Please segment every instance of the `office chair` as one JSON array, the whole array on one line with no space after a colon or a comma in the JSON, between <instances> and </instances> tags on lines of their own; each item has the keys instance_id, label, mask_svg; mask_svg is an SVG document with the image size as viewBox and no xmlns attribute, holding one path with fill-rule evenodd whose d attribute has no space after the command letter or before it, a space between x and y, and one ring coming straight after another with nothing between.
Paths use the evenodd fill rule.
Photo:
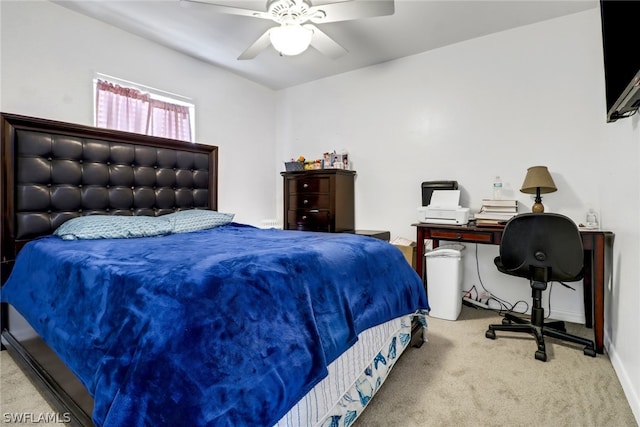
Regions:
<instances>
[{"instance_id":1,"label":"office chair","mask_svg":"<svg viewBox=\"0 0 640 427\"><path fill-rule=\"evenodd\" d=\"M572 220L562 215L550 213L526 213L515 216L506 224L500 246L500 256L494 260L499 272L529 279L532 292L533 303L530 320L507 313L500 324L491 324L484 335L491 340L496 338L495 331L527 332L535 337L538 348L534 355L537 360L546 361L547 357L544 336L548 336L562 340L584 345L584 355L596 357L594 342L577 336L566 333L564 322L544 322L544 309L542 305L542 294L550 281L569 282L582 280L584 259L582 241L578 228Z\"/></svg>"}]
</instances>

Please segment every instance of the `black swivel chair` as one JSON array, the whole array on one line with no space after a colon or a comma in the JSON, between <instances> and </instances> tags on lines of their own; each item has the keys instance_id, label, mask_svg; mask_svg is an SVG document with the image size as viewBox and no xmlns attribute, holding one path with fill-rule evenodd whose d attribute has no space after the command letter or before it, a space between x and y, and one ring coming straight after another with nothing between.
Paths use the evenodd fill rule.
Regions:
<instances>
[{"instance_id":1,"label":"black swivel chair","mask_svg":"<svg viewBox=\"0 0 640 427\"><path fill-rule=\"evenodd\" d=\"M535 359L543 361L547 360L544 335L563 340L584 345L584 354L596 357L594 342L567 333L563 322L544 322L544 309L542 305L542 293L547 287L547 283L551 281L566 282L577 281L583 278L583 250L582 241L578 228L572 220L562 215L550 213L525 213L512 218L505 227L500 247L500 255L494 261L499 271L507 274L530 279L533 303L530 320L507 313L500 324L489 325L485 335L489 339L496 339L495 331L527 332L533 335L537 342L538 349L535 353Z\"/></svg>"}]
</instances>

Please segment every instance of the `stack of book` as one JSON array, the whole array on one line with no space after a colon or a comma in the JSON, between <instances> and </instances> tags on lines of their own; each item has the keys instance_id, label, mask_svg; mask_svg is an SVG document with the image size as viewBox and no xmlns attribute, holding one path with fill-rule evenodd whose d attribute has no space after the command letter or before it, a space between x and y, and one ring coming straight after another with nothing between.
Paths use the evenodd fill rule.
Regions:
<instances>
[{"instance_id":1,"label":"stack of book","mask_svg":"<svg viewBox=\"0 0 640 427\"><path fill-rule=\"evenodd\" d=\"M482 199L482 206L479 212L474 215L477 225L499 225L505 223L517 214L517 200L509 200L501 199L497 200L491 199Z\"/></svg>"}]
</instances>

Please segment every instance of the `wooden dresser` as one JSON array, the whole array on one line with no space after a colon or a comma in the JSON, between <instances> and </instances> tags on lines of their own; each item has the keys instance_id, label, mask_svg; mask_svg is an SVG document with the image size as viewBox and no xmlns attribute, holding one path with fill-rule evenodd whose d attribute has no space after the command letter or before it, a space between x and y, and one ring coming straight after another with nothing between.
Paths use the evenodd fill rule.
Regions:
<instances>
[{"instance_id":1,"label":"wooden dresser","mask_svg":"<svg viewBox=\"0 0 640 427\"><path fill-rule=\"evenodd\" d=\"M355 232L355 207L354 192L356 172L351 170L329 169L288 172L282 172L284 183L283 197L284 201L284 214L283 229L294 230L333 232Z\"/></svg>"}]
</instances>

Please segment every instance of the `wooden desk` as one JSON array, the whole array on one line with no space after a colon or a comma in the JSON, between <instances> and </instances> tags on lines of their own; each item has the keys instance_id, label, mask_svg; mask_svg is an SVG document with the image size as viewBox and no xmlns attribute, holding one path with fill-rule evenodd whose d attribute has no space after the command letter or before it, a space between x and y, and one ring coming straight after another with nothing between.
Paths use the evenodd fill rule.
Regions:
<instances>
[{"instance_id":1,"label":"wooden desk","mask_svg":"<svg viewBox=\"0 0 640 427\"><path fill-rule=\"evenodd\" d=\"M585 273L583 281L584 287L585 326L594 329L595 344L597 353L603 353L604 315L604 295L605 283L610 279L612 264L612 253L614 233L605 231L594 231L580 230L584 251L584 265ZM471 225L461 226L418 223L412 225L417 227L417 255L416 270L426 284L426 267L424 255L424 239L432 239L434 250L438 245L440 240L498 245L500 244L504 227L487 227Z\"/></svg>"}]
</instances>

